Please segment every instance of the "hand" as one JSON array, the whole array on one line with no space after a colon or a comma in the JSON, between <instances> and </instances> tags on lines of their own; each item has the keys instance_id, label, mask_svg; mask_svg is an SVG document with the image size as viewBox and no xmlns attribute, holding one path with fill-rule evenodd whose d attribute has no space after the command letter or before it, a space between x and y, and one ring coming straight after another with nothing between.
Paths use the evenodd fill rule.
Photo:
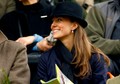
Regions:
<instances>
[{"instance_id":1,"label":"hand","mask_svg":"<svg viewBox=\"0 0 120 84\"><path fill-rule=\"evenodd\" d=\"M46 39L48 37L45 38L41 41L37 43L37 47L42 51L46 51L52 48L53 46L48 44L48 43Z\"/></svg>"},{"instance_id":2,"label":"hand","mask_svg":"<svg viewBox=\"0 0 120 84\"><path fill-rule=\"evenodd\" d=\"M32 44L34 41L35 37L33 36L29 36L25 37L21 37L16 40L16 42L19 42L26 46Z\"/></svg>"},{"instance_id":3,"label":"hand","mask_svg":"<svg viewBox=\"0 0 120 84\"><path fill-rule=\"evenodd\" d=\"M30 5L34 4L38 2L38 0L18 0L20 1L24 4L22 5Z\"/></svg>"}]
</instances>

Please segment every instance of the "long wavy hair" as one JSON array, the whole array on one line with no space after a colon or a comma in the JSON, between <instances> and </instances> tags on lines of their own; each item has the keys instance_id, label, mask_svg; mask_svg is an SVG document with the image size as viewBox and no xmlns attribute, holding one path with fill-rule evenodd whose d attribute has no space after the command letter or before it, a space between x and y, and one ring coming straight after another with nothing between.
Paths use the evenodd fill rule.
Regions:
<instances>
[{"instance_id":1,"label":"long wavy hair","mask_svg":"<svg viewBox=\"0 0 120 84\"><path fill-rule=\"evenodd\" d=\"M89 76L91 72L91 67L89 61L92 55L92 53L96 53L99 54L95 56L98 56L99 59L101 54L102 57L103 55L104 61L105 59L107 65L108 65L110 64L109 59L102 51L93 45L92 45L88 39L87 35L84 29L85 28L83 28L79 25L77 29L74 31L74 36L75 34L74 39L74 43L75 53L72 63L74 66L76 72L75 72L75 76L81 79Z\"/></svg>"}]
</instances>

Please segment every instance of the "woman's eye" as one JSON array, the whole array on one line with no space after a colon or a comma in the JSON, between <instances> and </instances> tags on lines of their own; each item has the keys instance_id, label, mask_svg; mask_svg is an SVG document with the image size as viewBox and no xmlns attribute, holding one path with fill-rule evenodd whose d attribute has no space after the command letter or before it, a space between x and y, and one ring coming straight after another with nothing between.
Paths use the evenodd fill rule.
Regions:
<instances>
[{"instance_id":1,"label":"woman's eye","mask_svg":"<svg viewBox=\"0 0 120 84\"><path fill-rule=\"evenodd\" d=\"M59 23L61 21L63 20L60 18L58 18Z\"/></svg>"}]
</instances>

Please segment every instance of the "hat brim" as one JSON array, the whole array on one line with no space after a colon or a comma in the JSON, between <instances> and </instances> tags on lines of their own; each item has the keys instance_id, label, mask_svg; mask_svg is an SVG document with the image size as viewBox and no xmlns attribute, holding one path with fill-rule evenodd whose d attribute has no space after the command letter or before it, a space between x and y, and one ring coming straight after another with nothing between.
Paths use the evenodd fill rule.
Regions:
<instances>
[{"instance_id":1,"label":"hat brim","mask_svg":"<svg viewBox=\"0 0 120 84\"><path fill-rule=\"evenodd\" d=\"M72 18L78 22L83 28L86 28L88 24L87 23L84 19L81 18L76 16L75 18L71 13L71 15L69 14L64 13L66 14L64 14L58 13L56 14L55 14L51 16L52 18L55 17L66 17L64 16Z\"/></svg>"}]
</instances>

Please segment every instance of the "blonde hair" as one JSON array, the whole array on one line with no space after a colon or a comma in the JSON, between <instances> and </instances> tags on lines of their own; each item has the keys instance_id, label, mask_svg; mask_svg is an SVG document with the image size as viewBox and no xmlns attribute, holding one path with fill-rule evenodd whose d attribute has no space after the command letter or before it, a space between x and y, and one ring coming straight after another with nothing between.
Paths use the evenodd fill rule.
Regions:
<instances>
[{"instance_id":1,"label":"blonde hair","mask_svg":"<svg viewBox=\"0 0 120 84\"><path fill-rule=\"evenodd\" d=\"M91 67L89 61L91 57L92 52L93 53L97 53L98 55L96 56L100 57L100 53L101 54L106 62L106 64L110 65L108 64L110 63L108 57L99 49L93 45L92 45L88 39L87 35L84 29L79 25L77 29L75 31L74 43L75 53L72 63L74 65L75 69L75 71L78 71L76 72L75 72L75 76L81 78L81 79L86 77L90 75L91 71Z\"/></svg>"}]
</instances>

